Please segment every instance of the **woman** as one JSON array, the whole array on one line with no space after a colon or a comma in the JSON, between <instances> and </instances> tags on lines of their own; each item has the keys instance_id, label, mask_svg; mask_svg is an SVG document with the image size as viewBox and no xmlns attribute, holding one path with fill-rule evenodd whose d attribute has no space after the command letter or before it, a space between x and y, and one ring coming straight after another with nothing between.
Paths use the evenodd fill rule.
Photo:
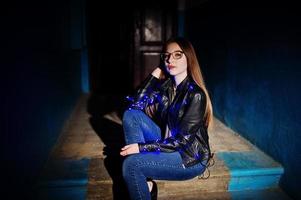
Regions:
<instances>
[{"instance_id":1,"label":"woman","mask_svg":"<svg viewBox=\"0 0 301 200\"><path fill-rule=\"evenodd\" d=\"M183 38L174 38L167 41L163 47L163 51L161 55L162 66L155 69L146 79L141 85L133 97L128 98L131 102L128 108L123 115L123 124L125 139L127 145L122 148L120 154L126 157L123 163L123 174L131 199L157 199L157 186L154 180L187 180L202 174L208 166L208 162L212 155L210 151L207 129L212 119L212 108L210 99L204 83L196 55L193 47L190 42Z\"/></svg>"}]
</instances>

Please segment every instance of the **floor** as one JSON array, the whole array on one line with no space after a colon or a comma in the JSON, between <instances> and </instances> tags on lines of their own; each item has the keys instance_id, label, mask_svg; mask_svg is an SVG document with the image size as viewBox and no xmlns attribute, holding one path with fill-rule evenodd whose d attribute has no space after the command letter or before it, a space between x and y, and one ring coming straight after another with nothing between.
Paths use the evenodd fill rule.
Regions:
<instances>
[{"instance_id":1,"label":"floor","mask_svg":"<svg viewBox=\"0 0 301 200\"><path fill-rule=\"evenodd\" d=\"M112 110L106 113L89 112L89 108L90 97L86 95L80 98L76 107L71 115L70 119L66 122L57 144L53 148L50 158L43 173L39 187L39 195L40 199L83 199L92 200L127 199L128 195L125 186L123 182L120 167L123 159L119 156L119 150L124 144L122 128L121 122L117 112ZM251 188L246 192L237 191L237 180L232 178L232 172L241 173L238 169L242 168L243 162L235 163L235 158L230 156L239 155L241 160L245 159L245 154L249 158L249 154L254 156L253 151L257 155L262 154L257 148L215 118L213 127L209 132L210 142L212 150L215 154L215 164L212 168L209 180L203 180L198 177L189 181L158 181L159 191L159 199L165 200L170 199L224 199L278 199L280 200L289 199L280 188L276 188L259 190L261 188ZM268 160L267 165L272 166L281 172L281 166L266 155L264 155ZM239 185L248 184L249 179L239 181ZM257 185L268 184L260 180ZM278 179L272 179L269 183L274 182L278 183ZM258 162L252 159L251 162ZM226 162L230 160L230 164ZM253 189L256 189L254 194Z\"/></svg>"}]
</instances>

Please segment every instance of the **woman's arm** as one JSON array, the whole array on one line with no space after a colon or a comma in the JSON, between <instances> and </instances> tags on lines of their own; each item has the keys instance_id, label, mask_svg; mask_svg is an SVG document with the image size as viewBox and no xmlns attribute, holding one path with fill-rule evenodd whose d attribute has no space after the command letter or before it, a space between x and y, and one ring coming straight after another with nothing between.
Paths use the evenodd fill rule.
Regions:
<instances>
[{"instance_id":1,"label":"woman's arm","mask_svg":"<svg viewBox=\"0 0 301 200\"><path fill-rule=\"evenodd\" d=\"M178 150L180 148L185 148L185 146L190 144L195 138L195 134L203 124L203 117L205 112L206 98L205 94L203 92L199 93L195 93L192 98L184 115L183 118L177 128L176 133L172 133L173 136L162 140L152 141L154 142L140 143L138 144L140 152L150 152L154 151L171 152Z\"/></svg>"},{"instance_id":2,"label":"woman's arm","mask_svg":"<svg viewBox=\"0 0 301 200\"><path fill-rule=\"evenodd\" d=\"M161 70L158 66L152 73L148 75L148 76L142 83L138 88L134 94L135 95L128 96L127 98L130 102L128 108L130 109L134 109L141 110L148 114L153 112L153 108L149 108L154 104L155 96L159 93L160 83L159 79L161 71Z\"/></svg>"}]
</instances>

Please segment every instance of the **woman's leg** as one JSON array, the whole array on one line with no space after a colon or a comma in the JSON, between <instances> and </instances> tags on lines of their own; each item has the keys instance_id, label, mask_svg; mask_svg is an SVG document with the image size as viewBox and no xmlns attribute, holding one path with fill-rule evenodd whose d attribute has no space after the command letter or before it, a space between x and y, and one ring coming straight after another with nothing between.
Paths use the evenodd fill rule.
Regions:
<instances>
[{"instance_id":1,"label":"woman's leg","mask_svg":"<svg viewBox=\"0 0 301 200\"><path fill-rule=\"evenodd\" d=\"M126 158L123 164L123 175L125 180L127 184L131 199L148 200L150 199L150 195L146 181L146 178L161 180L187 180L199 175L203 173L206 167L200 163L191 167L183 168L181 156L178 152L170 153L165 153L161 152L159 153L146 153L132 154Z\"/></svg>"},{"instance_id":2,"label":"woman's leg","mask_svg":"<svg viewBox=\"0 0 301 200\"><path fill-rule=\"evenodd\" d=\"M126 144L138 143L142 142L141 143L154 140L161 139L161 131L159 127L143 112L139 110L126 110L123 116L123 125L125 140ZM141 184L145 185L147 183L145 178L144 180ZM128 171L124 171L125 175L123 176L128 176L127 173L129 173ZM147 193L149 190L149 185L147 189Z\"/></svg>"},{"instance_id":3,"label":"woman's leg","mask_svg":"<svg viewBox=\"0 0 301 200\"><path fill-rule=\"evenodd\" d=\"M142 111L138 110L127 110L123 115L123 126L126 144L138 143L142 142L141 143L158 139L161 139L161 131L159 127Z\"/></svg>"}]
</instances>

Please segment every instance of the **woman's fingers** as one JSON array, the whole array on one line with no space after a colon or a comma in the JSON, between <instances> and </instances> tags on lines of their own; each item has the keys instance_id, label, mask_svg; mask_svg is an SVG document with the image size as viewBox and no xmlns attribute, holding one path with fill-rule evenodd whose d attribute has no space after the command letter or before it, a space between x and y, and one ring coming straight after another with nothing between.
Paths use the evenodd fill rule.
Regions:
<instances>
[{"instance_id":1,"label":"woman's fingers","mask_svg":"<svg viewBox=\"0 0 301 200\"><path fill-rule=\"evenodd\" d=\"M125 150L125 149L129 148L129 145L127 145L122 148L121 149L121 150Z\"/></svg>"},{"instance_id":2,"label":"woman's fingers","mask_svg":"<svg viewBox=\"0 0 301 200\"><path fill-rule=\"evenodd\" d=\"M127 145L122 148L121 149L120 155L125 156L128 154L128 150L130 147L130 145Z\"/></svg>"},{"instance_id":3,"label":"woman's fingers","mask_svg":"<svg viewBox=\"0 0 301 200\"><path fill-rule=\"evenodd\" d=\"M120 155L124 156L127 155L126 150L125 151L121 151L120 154Z\"/></svg>"},{"instance_id":4,"label":"woman's fingers","mask_svg":"<svg viewBox=\"0 0 301 200\"><path fill-rule=\"evenodd\" d=\"M124 146L121 150L120 155L125 156L130 154L139 153L139 151L138 144L136 143L134 144L132 144Z\"/></svg>"},{"instance_id":5,"label":"woman's fingers","mask_svg":"<svg viewBox=\"0 0 301 200\"><path fill-rule=\"evenodd\" d=\"M157 67L152 73L152 75L156 77L157 78L159 78L162 70L161 71L160 67Z\"/></svg>"},{"instance_id":6,"label":"woman's fingers","mask_svg":"<svg viewBox=\"0 0 301 200\"><path fill-rule=\"evenodd\" d=\"M126 150L124 150L120 152L120 155L125 156L131 154L132 154L130 150L128 149Z\"/></svg>"}]
</instances>

